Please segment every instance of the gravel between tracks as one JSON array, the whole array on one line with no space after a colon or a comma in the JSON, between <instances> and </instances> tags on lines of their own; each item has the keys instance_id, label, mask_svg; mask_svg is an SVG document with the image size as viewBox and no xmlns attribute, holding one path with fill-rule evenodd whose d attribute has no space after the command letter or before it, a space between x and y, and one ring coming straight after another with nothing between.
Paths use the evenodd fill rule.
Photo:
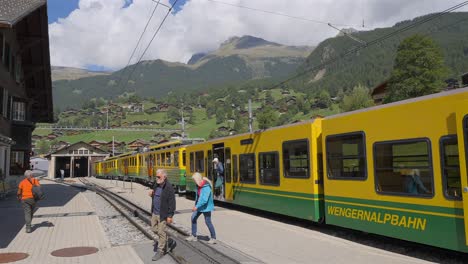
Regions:
<instances>
[{"instance_id":1,"label":"gravel between tracks","mask_svg":"<svg viewBox=\"0 0 468 264\"><path fill-rule=\"evenodd\" d=\"M151 241L145 236L114 208L106 201L100 196L95 193L90 191L84 192L85 196L94 208L97 216L98 216L107 237L112 246L141 243Z\"/></svg>"}]
</instances>

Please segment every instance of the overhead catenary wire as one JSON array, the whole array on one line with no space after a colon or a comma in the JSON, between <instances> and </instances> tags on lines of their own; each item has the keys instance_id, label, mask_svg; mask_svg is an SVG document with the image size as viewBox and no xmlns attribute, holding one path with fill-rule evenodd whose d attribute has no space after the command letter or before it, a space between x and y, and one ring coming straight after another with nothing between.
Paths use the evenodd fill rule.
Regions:
<instances>
[{"instance_id":1,"label":"overhead catenary wire","mask_svg":"<svg viewBox=\"0 0 468 264\"><path fill-rule=\"evenodd\" d=\"M130 65L131 60L133 57L149 25L157 9L157 8L160 4L160 0L158 0L156 3L155 7L154 7L152 12L138 40L133 51L130 56L126 65L122 70L119 75L118 81L117 83L117 87L120 87L122 77L124 76L128 66Z\"/></svg>"},{"instance_id":2,"label":"overhead catenary wire","mask_svg":"<svg viewBox=\"0 0 468 264\"><path fill-rule=\"evenodd\" d=\"M207 0L207 1L220 4L231 6L244 9L250 10L252 11L275 15L300 20L321 24L329 26L329 24L333 24L334 26L347 27L363 27L360 25L355 25L343 24L327 22L303 17L295 16L279 12L265 10L257 8L250 7L242 5L234 4L221 1L217 0Z\"/></svg>"},{"instance_id":3,"label":"overhead catenary wire","mask_svg":"<svg viewBox=\"0 0 468 264\"><path fill-rule=\"evenodd\" d=\"M126 89L129 81L136 69L140 63L143 57L144 56L151 45L151 44L162 27L162 26L165 22L168 16L178 1L179 0L175 0L171 7L168 10L166 14L156 30L148 44L143 52L137 62L132 69L129 75L124 84L124 90Z\"/></svg>"},{"instance_id":4,"label":"overhead catenary wire","mask_svg":"<svg viewBox=\"0 0 468 264\"><path fill-rule=\"evenodd\" d=\"M435 19L460 8L464 6L468 5L468 1L464 1L441 12L430 15L424 19L411 24L396 30L390 33L361 45L358 46L343 53L320 64L309 68L302 71L268 88L271 89L283 85L286 83L291 81L311 72L313 72L338 61L345 58L350 55L355 53L361 50L380 43L394 36Z\"/></svg>"}]
</instances>

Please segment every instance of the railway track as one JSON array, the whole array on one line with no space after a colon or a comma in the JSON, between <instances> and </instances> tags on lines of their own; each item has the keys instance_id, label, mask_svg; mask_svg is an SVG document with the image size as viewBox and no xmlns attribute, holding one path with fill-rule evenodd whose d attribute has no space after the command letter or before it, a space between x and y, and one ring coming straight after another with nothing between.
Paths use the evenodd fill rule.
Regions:
<instances>
[{"instance_id":1,"label":"railway track","mask_svg":"<svg viewBox=\"0 0 468 264\"><path fill-rule=\"evenodd\" d=\"M178 263L224 263L228 264L241 262L236 260L203 241L195 242L189 242L184 239L190 234L180 228L169 223L167 232L169 236L169 244L167 252ZM87 189L95 192L102 197L108 202L146 236L152 240L157 241L157 237L151 230L151 213L125 198L85 179L80 179L81 183L85 185Z\"/></svg>"}]
</instances>

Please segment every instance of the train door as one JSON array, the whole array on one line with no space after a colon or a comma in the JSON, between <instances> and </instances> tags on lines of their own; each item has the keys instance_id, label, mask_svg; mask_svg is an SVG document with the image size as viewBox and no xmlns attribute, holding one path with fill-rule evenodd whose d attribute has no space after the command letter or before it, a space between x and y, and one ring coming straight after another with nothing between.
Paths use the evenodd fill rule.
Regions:
<instances>
[{"instance_id":1,"label":"train door","mask_svg":"<svg viewBox=\"0 0 468 264\"><path fill-rule=\"evenodd\" d=\"M225 171L226 165L225 152L224 143L212 144L212 150L213 156L210 160L211 166L210 170L213 176L213 180L214 188L213 193L215 199L223 201L225 200L225 188L226 190L225 181ZM214 164L215 159L217 162L215 166L215 162Z\"/></svg>"},{"instance_id":2,"label":"train door","mask_svg":"<svg viewBox=\"0 0 468 264\"><path fill-rule=\"evenodd\" d=\"M457 123L458 145L459 150L461 183L462 191L462 196L464 211L465 238L466 245L468 245L468 172L468 133L468 101L463 101L458 106L456 116Z\"/></svg>"}]
</instances>

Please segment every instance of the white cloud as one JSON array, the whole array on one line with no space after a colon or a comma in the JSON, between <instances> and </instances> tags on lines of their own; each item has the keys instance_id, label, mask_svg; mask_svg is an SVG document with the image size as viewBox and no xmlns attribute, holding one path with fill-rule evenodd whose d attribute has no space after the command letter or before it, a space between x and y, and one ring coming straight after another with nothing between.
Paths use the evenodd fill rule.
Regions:
<instances>
[{"instance_id":1,"label":"white cloud","mask_svg":"<svg viewBox=\"0 0 468 264\"><path fill-rule=\"evenodd\" d=\"M161 31L143 59L162 59L172 61L186 62L195 53L216 49L223 41L232 36L251 35L288 45L316 45L327 37L335 36L337 32L326 25L242 9L205 0L189 0L178 13L169 15ZM80 0L79 7L67 17L49 25L52 65L79 67L97 65L115 69L125 66L132 51L150 15L155 3L150 0L135 0L128 6L128 0ZM456 4L460 1L420 0L411 1L401 0L291 0L221 0L234 4L307 18L336 24L361 25L364 19L367 29L390 26L397 22L429 13L441 11ZM150 39L168 9L160 5L142 41L142 45L132 62L135 62ZM169 5L168 0L161 0L164 4ZM468 10L464 8L457 11ZM123 8L127 3L128 7Z\"/></svg>"}]
</instances>

